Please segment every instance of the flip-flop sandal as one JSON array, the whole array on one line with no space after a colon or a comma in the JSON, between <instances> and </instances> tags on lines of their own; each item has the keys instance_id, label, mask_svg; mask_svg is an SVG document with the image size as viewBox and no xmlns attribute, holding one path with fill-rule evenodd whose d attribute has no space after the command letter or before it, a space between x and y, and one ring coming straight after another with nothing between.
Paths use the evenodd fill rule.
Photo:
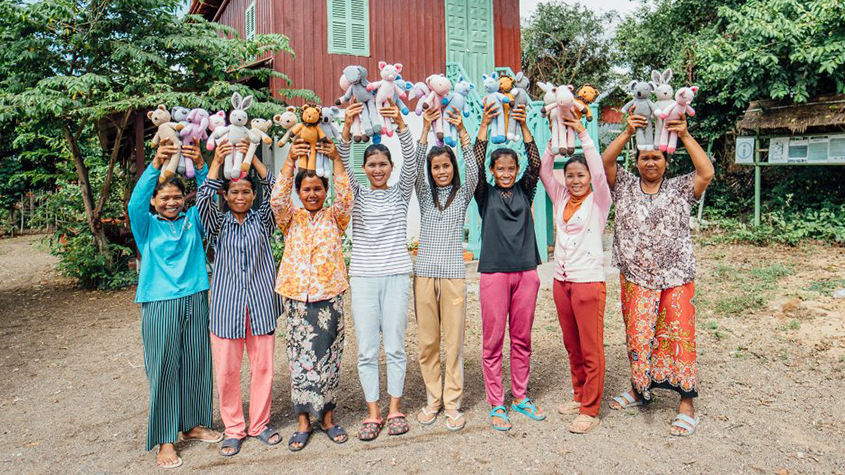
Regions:
<instances>
[{"instance_id":1,"label":"flip-flop sandal","mask_svg":"<svg viewBox=\"0 0 845 475\"><path fill-rule=\"evenodd\" d=\"M558 412L563 415L575 415L580 414L581 402L571 401L570 402L562 404L558 407Z\"/></svg>"},{"instance_id":2,"label":"flip-flop sandal","mask_svg":"<svg viewBox=\"0 0 845 475\"><path fill-rule=\"evenodd\" d=\"M368 418L363 421L361 427L358 431L358 439L364 441L370 441L377 438L383 426L383 420L381 419Z\"/></svg>"},{"instance_id":3,"label":"flip-flop sandal","mask_svg":"<svg viewBox=\"0 0 845 475\"><path fill-rule=\"evenodd\" d=\"M536 421L541 421L546 419L546 414L538 414L539 410L538 409L529 398L525 398L520 404L512 403L511 408L514 411L524 415Z\"/></svg>"},{"instance_id":4,"label":"flip-flop sandal","mask_svg":"<svg viewBox=\"0 0 845 475\"><path fill-rule=\"evenodd\" d=\"M190 437L184 435L186 434L182 434L181 437L183 441L198 441L211 444L218 443L224 440L224 434L218 432L216 437L212 438L208 438Z\"/></svg>"},{"instance_id":5,"label":"flip-flop sandal","mask_svg":"<svg viewBox=\"0 0 845 475\"><path fill-rule=\"evenodd\" d=\"M492 408L489 414L491 426L498 431L509 431L512 426L502 426L495 423L494 419L498 418L505 422L510 424L510 420L507 414L507 409L504 405L500 405Z\"/></svg>"},{"instance_id":6,"label":"flip-flop sandal","mask_svg":"<svg viewBox=\"0 0 845 475\"><path fill-rule=\"evenodd\" d=\"M407 433L410 429L405 415L401 413L397 413L392 415L388 415L387 420L388 430L388 434L394 436L401 435Z\"/></svg>"},{"instance_id":7,"label":"flip-flop sandal","mask_svg":"<svg viewBox=\"0 0 845 475\"><path fill-rule=\"evenodd\" d=\"M239 453L244 439L234 438L230 438L223 441L220 450L220 454L225 457L230 457L238 454ZM232 452L228 453L223 449L230 448L236 449Z\"/></svg>"},{"instance_id":8,"label":"flip-flop sandal","mask_svg":"<svg viewBox=\"0 0 845 475\"><path fill-rule=\"evenodd\" d=\"M183 462L181 458L182 457L177 456L177 461L171 464L159 465L157 465L157 466L164 469L173 469L182 466Z\"/></svg>"},{"instance_id":9,"label":"flip-flop sandal","mask_svg":"<svg viewBox=\"0 0 845 475\"><path fill-rule=\"evenodd\" d=\"M700 418L697 416L693 418L680 412L675 418L671 426L680 428L685 430L687 432L675 433L670 431L671 435L679 437L689 437L695 433L700 423Z\"/></svg>"},{"instance_id":10,"label":"flip-flop sandal","mask_svg":"<svg viewBox=\"0 0 845 475\"><path fill-rule=\"evenodd\" d=\"M276 446L283 440L277 430L267 427L255 438L257 438L267 445L270 446ZM276 442L272 442L269 440L275 436L279 438Z\"/></svg>"},{"instance_id":11,"label":"flip-flop sandal","mask_svg":"<svg viewBox=\"0 0 845 475\"><path fill-rule=\"evenodd\" d=\"M338 444L342 444L348 441L348 436L345 430L339 425L335 424L335 425L326 429L321 429L325 432L332 442ZM342 440L335 440L339 436L343 436Z\"/></svg>"},{"instance_id":12,"label":"flip-flop sandal","mask_svg":"<svg viewBox=\"0 0 845 475\"><path fill-rule=\"evenodd\" d=\"M594 417L583 414L581 414L573 420L569 427L569 432L576 434L585 434L591 431L596 428L600 424L600 420L598 417ZM583 422L589 422L589 424L586 428L582 429L577 429L576 425Z\"/></svg>"},{"instance_id":13,"label":"flip-flop sandal","mask_svg":"<svg viewBox=\"0 0 845 475\"><path fill-rule=\"evenodd\" d=\"M288 448L293 452L300 451L306 447L311 437L312 431L308 431L302 432L296 431L288 441ZM302 444L298 447L293 447L293 444Z\"/></svg>"},{"instance_id":14,"label":"flip-flop sandal","mask_svg":"<svg viewBox=\"0 0 845 475\"><path fill-rule=\"evenodd\" d=\"M466 423L466 419L463 413L459 412L454 417L448 413L445 413L446 419L446 423L445 425L448 431L456 432L459 431L465 427ZM458 421L462 421L457 424L454 423Z\"/></svg>"},{"instance_id":15,"label":"flip-flop sandal","mask_svg":"<svg viewBox=\"0 0 845 475\"><path fill-rule=\"evenodd\" d=\"M621 407L615 407L612 405L609 407L614 410L623 410L625 409L643 406L643 400L635 400L633 396L628 392L627 392L613 398L613 400Z\"/></svg>"},{"instance_id":16,"label":"flip-flop sandal","mask_svg":"<svg viewBox=\"0 0 845 475\"><path fill-rule=\"evenodd\" d=\"M420 424L425 425L430 425L436 422L438 416L440 412L440 409L431 409L425 405L417 416L417 420Z\"/></svg>"}]
</instances>

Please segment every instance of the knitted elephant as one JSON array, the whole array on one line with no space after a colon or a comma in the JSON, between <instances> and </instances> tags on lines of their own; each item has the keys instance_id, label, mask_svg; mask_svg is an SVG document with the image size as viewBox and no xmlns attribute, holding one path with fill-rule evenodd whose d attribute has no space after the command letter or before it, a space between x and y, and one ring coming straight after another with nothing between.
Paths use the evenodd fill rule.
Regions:
<instances>
[{"instance_id":1,"label":"knitted elephant","mask_svg":"<svg viewBox=\"0 0 845 475\"><path fill-rule=\"evenodd\" d=\"M465 118L470 116L470 107L467 99L470 93L476 86L466 81L463 76L459 76L458 80L454 85L453 91L449 94L449 101L444 112L448 118L449 112L454 112L458 114L463 114ZM452 147L457 146L458 136L457 128L449 122L448 127L448 134L444 135L443 142Z\"/></svg>"},{"instance_id":2,"label":"knitted elephant","mask_svg":"<svg viewBox=\"0 0 845 475\"><path fill-rule=\"evenodd\" d=\"M336 105L332 107L322 107L320 127L328 140L338 143L341 137L341 133L335 125L334 122L336 118L340 117L341 111ZM331 160L323 154L317 153L316 172L318 176L327 177L332 167Z\"/></svg>"},{"instance_id":3,"label":"knitted elephant","mask_svg":"<svg viewBox=\"0 0 845 475\"><path fill-rule=\"evenodd\" d=\"M490 141L495 144L500 144L506 141L505 123L503 113L504 104L509 103L510 99L499 91L499 85L498 74L495 72L490 75L482 75L484 89L486 93L483 99L483 104L485 108L490 103L495 104L500 114L494 118L491 124L491 136Z\"/></svg>"},{"instance_id":4,"label":"knitted elephant","mask_svg":"<svg viewBox=\"0 0 845 475\"><path fill-rule=\"evenodd\" d=\"M659 116L663 121L659 143L659 150L664 151L669 154L675 153L677 142L677 133L673 131L669 131L666 125L666 121L678 120L684 117L684 113L690 116L695 116L695 110L689 105L692 101L699 88L696 85L691 87L681 87L675 94L675 101L666 109L660 111Z\"/></svg>"},{"instance_id":5,"label":"knitted elephant","mask_svg":"<svg viewBox=\"0 0 845 475\"><path fill-rule=\"evenodd\" d=\"M530 85L529 79L522 72L515 74L513 86L511 89L511 93L514 99L512 109L522 105L527 113L528 106L530 102L530 97L527 91ZM506 138L510 141L522 141L522 128L512 116L509 116L506 128Z\"/></svg>"},{"instance_id":6,"label":"knitted elephant","mask_svg":"<svg viewBox=\"0 0 845 475\"><path fill-rule=\"evenodd\" d=\"M659 112L670 107L674 102L673 98L674 90L669 82L672 77L672 73L671 69L667 69L662 73L656 71L652 71L652 81L656 86L655 95L657 100L655 102L657 109L654 114L656 125L655 131L662 131L663 127L663 121L660 117Z\"/></svg>"},{"instance_id":7,"label":"knitted elephant","mask_svg":"<svg viewBox=\"0 0 845 475\"><path fill-rule=\"evenodd\" d=\"M653 115L657 107L649 98L657 86L653 83L642 81L631 81L628 86L629 92L634 98L624 105L621 111L624 113L630 113L646 117L647 123L644 128L637 128L636 134L637 150L654 150L654 124Z\"/></svg>"},{"instance_id":8,"label":"knitted elephant","mask_svg":"<svg viewBox=\"0 0 845 475\"><path fill-rule=\"evenodd\" d=\"M371 82L365 87L369 91L376 91L375 103L378 110L390 106L390 101L397 95L401 98L406 97L406 93L395 82L403 68L402 63L389 64L381 60L378 64L382 80ZM381 133L393 137L393 127L391 122L386 118L379 114L379 118L381 122Z\"/></svg>"},{"instance_id":9,"label":"knitted elephant","mask_svg":"<svg viewBox=\"0 0 845 475\"><path fill-rule=\"evenodd\" d=\"M244 176L248 174L258 145L262 142L268 145L273 142L272 138L267 134L272 124L270 120L259 118L255 118L250 121L251 126L250 130L254 137L256 137L260 140L253 142L252 140L241 166L242 175Z\"/></svg>"},{"instance_id":10,"label":"knitted elephant","mask_svg":"<svg viewBox=\"0 0 845 475\"><path fill-rule=\"evenodd\" d=\"M163 182L168 178L172 177L176 173L179 162L182 157L181 152L182 143L178 132L182 130L182 125L176 122L171 121L171 115L164 105L159 105L156 109L147 113L147 116L158 129L152 140L151 145L153 148L157 148L162 140L168 139L171 145L176 146L176 152L171 156L167 165L162 167L159 178L159 182Z\"/></svg>"},{"instance_id":11,"label":"knitted elephant","mask_svg":"<svg viewBox=\"0 0 845 475\"><path fill-rule=\"evenodd\" d=\"M185 143L198 145L203 141L207 140L208 136L207 132L209 123L209 113L204 109L196 108L191 110L187 116L187 125L180 133L182 138ZM195 165L197 166L201 165L190 160L185 160L185 176L189 178L193 178Z\"/></svg>"},{"instance_id":12,"label":"knitted elephant","mask_svg":"<svg viewBox=\"0 0 845 475\"><path fill-rule=\"evenodd\" d=\"M285 146L290 140L292 136L291 129L298 123L298 119L296 115L296 108L293 106L287 106L285 113L274 115L273 122L277 125L281 126L286 132L277 142L276 146L280 148Z\"/></svg>"},{"instance_id":13,"label":"knitted elephant","mask_svg":"<svg viewBox=\"0 0 845 475\"><path fill-rule=\"evenodd\" d=\"M335 105L340 105L344 102L349 102L354 95L356 102L363 104L363 109L360 115L361 126L363 134L371 137L377 132L376 128L379 121L379 116L376 104L375 98L371 92L366 89L369 83L367 79L368 72L366 68L352 65L344 68L341 81L341 87L344 88L344 95L339 98L335 101Z\"/></svg>"},{"instance_id":14,"label":"knitted elephant","mask_svg":"<svg viewBox=\"0 0 845 475\"><path fill-rule=\"evenodd\" d=\"M234 146L247 137L250 142L258 143L259 139L246 126L248 119L248 115L246 111L252 106L253 97L251 95L244 98L236 92L232 94L231 102L234 108L229 115L229 126L218 127L213 134L214 139L221 139L225 138L233 147L233 152L226 156L224 164L224 177L234 181L243 177L244 175L241 170L244 158L244 154Z\"/></svg>"}]
</instances>

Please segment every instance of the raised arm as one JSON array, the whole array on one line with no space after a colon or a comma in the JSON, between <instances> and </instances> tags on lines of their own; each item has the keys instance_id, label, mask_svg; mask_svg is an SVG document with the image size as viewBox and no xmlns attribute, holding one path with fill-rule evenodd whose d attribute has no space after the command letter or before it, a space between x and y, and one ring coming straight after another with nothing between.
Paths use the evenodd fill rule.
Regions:
<instances>
[{"instance_id":1,"label":"raised arm","mask_svg":"<svg viewBox=\"0 0 845 475\"><path fill-rule=\"evenodd\" d=\"M562 203L565 198L566 187L553 175L555 154L551 150L551 140L546 148L541 161L541 165L539 174L546 191L554 205Z\"/></svg>"},{"instance_id":2,"label":"raised arm","mask_svg":"<svg viewBox=\"0 0 845 475\"><path fill-rule=\"evenodd\" d=\"M222 221L223 216L216 201L217 192L223 186L223 180L219 178L219 171L224 161L224 157L231 153L232 147L225 138L217 148L216 146L214 157L211 164L208 168L207 179L203 185L199 187L197 195L197 206L200 218L207 235L215 237L218 236Z\"/></svg>"},{"instance_id":3,"label":"raised arm","mask_svg":"<svg viewBox=\"0 0 845 475\"><path fill-rule=\"evenodd\" d=\"M329 208L330 212L334 219L340 233L344 233L351 219L353 210L354 199L349 177L345 172L340 156L335 145L331 142L324 144L318 144L318 152L323 153L333 161L333 173L332 177L333 181L335 195L334 204Z\"/></svg>"},{"instance_id":4,"label":"raised arm","mask_svg":"<svg viewBox=\"0 0 845 475\"><path fill-rule=\"evenodd\" d=\"M397 125L397 131L402 151L402 155L403 161L398 185L404 199L409 200L412 195L417 175L417 167L415 161L415 149L412 134L406 125L398 107L390 99L390 106L382 108L378 111L382 116L391 120Z\"/></svg>"},{"instance_id":5,"label":"raised arm","mask_svg":"<svg viewBox=\"0 0 845 475\"><path fill-rule=\"evenodd\" d=\"M337 150L341 159L342 164L349 179L350 185L354 195L357 196L360 191L360 185L355 177L350 155L351 143L351 129L353 121L363 110L363 105L354 101L346 107L344 121L341 133L341 141L337 146Z\"/></svg>"},{"instance_id":6,"label":"raised arm","mask_svg":"<svg viewBox=\"0 0 845 475\"><path fill-rule=\"evenodd\" d=\"M607 181L601 157L598 152L592 139L579 119L569 118L564 121L566 125L574 129L578 134L590 174L594 197L594 203L605 213L609 212L612 201L611 191Z\"/></svg>"},{"instance_id":7,"label":"raised arm","mask_svg":"<svg viewBox=\"0 0 845 475\"><path fill-rule=\"evenodd\" d=\"M134 188L127 207L132 233L139 248L146 242L150 223L154 217L149 211L152 195L159 178L161 166L177 151L177 146L171 144L169 139L165 138L160 142L153 160L139 179Z\"/></svg>"},{"instance_id":8,"label":"raised arm","mask_svg":"<svg viewBox=\"0 0 845 475\"><path fill-rule=\"evenodd\" d=\"M528 161L528 167L520 180L520 184L524 187L532 201L536 192L536 187L539 180L539 175L541 163L539 152L528 127L525 106L521 105L514 108L512 114L514 118L520 125L522 129L524 145Z\"/></svg>"},{"instance_id":9,"label":"raised arm","mask_svg":"<svg viewBox=\"0 0 845 475\"><path fill-rule=\"evenodd\" d=\"M440 108L430 108L425 110L423 117L423 127L417 144L416 161L417 170L416 181L416 189L418 196L427 192L428 188L427 178L428 174L426 170L427 162L427 152L428 148L427 143L428 135L431 129L431 124L440 117Z\"/></svg>"},{"instance_id":10,"label":"raised arm","mask_svg":"<svg viewBox=\"0 0 845 475\"><path fill-rule=\"evenodd\" d=\"M602 156L602 160L608 185L610 189L614 189L616 184L617 166L617 159L628 142L634 134L636 129L647 125L647 118L637 115L629 115L627 121L625 130L617 136L605 150Z\"/></svg>"},{"instance_id":11,"label":"raised arm","mask_svg":"<svg viewBox=\"0 0 845 475\"><path fill-rule=\"evenodd\" d=\"M310 146L303 140L297 140L290 148L288 155L276 181L273 187L270 199L270 205L274 215L276 224L285 236L286 235L294 213L293 205L291 199L291 194L294 180L293 176L295 167L295 161L300 155L310 153Z\"/></svg>"},{"instance_id":12,"label":"raised arm","mask_svg":"<svg viewBox=\"0 0 845 475\"><path fill-rule=\"evenodd\" d=\"M677 133L688 153L695 168L694 181L694 198L699 200L714 176L714 166L704 150L692 136L688 132L686 119L683 115L680 119L665 122L667 129Z\"/></svg>"},{"instance_id":13,"label":"raised arm","mask_svg":"<svg viewBox=\"0 0 845 475\"><path fill-rule=\"evenodd\" d=\"M487 183L485 164L488 141L487 140L488 128L493 119L498 116L501 112L496 104L491 102L485 105L483 114L476 140L473 146L473 152L476 162L478 176L475 189L473 193L479 207L483 206L484 196L484 189Z\"/></svg>"},{"instance_id":14,"label":"raised arm","mask_svg":"<svg viewBox=\"0 0 845 475\"><path fill-rule=\"evenodd\" d=\"M461 144L461 148L463 153L465 174L466 182L462 185L466 190L473 191L476 189L479 178L478 167L478 162L474 155L473 149L471 145L471 139L463 123L463 119L459 111L449 111L446 121L455 126L458 131ZM459 173L456 169L454 173Z\"/></svg>"}]
</instances>

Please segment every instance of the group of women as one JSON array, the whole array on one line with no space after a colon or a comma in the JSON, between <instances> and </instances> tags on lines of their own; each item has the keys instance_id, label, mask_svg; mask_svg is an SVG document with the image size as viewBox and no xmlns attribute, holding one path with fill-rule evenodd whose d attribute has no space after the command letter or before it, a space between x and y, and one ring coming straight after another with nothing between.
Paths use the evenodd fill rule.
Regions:
<instances>
[{"instance_id":1,"label":"group of women","mask_svg":"<svg viewBox=\"0 0 845 475\"><path fill-rule=\"evenodd\" d=\"M426 143L432 124L441 114L435 107L424 113L422 133L416 142L395 105L380 110L396 124L403 160L398 183L387 185L395 166L388 147L370 144L361 160L370 186L359 185L350 162L350 125L363 108L357 103L347 107L341 141L318 144L318 151L333 160L331 205L327 206L329 179L295 168L296 159L310 151L307 143L294 142L277 179L256 159L253 163L259 177L224 182L218 173L226 155L247 144L219 144L211 164L196 171L198 205L185 211L185 185L176 177L159 182L159 168L178 149L164 142L135 188L129 206L132 230L142 257L136 302L141 303L145 366L151 388L147 449L159 446L157 465L170 468L183 463L173 446L179 438L219 443L222 456L237 455L247 435L272 446L281 443L281 435L269 425L277 316L283 316L292 402L299 426L287 443L291 451L303 450L317 426L334 443L346 443L349 435L334 420L345 334L342 296L349 290L357 343L357 368L368 411L356 434L360 440L374 440L384 428L391 436L407 433L410 427L402 407L406 367L405 338L409 294L412 289L419 337L419 363L428 399L414 419L429 426L443 413L447 430L460 431L468 422L462 408L464 386L463 357L467 291L462 233L468 204L475 198L482 220L481 256L478 264L483 342L482 365L491 427L509 431L514 412L538 421L547 417L529 396L531 333L540 282L532 206L540 179L553 202L556 233L553 293L570 365L574 398L558 407L560 414L576 416L568 429L577 434L596 428L604 383L603 321L605 304L605 268L602 238L611 203L615 202L614 263L620 269L622 309L631 368L631 390L613 398L612 410L647 405L655 388L673 389L682 395L678 413L669 430L678 437L692 435L699 424L691 401L697 394L693 296L695 267L688 222L691 205L701 196L714 173L708 157L689 134L684 120L668 122L688 150L696 172L665 179L668 157L658 151L638 151L639 178L617 166L616 158L645 118L631 115L625 130L601 156L578 120L566 123L578 132L585 155L566 160L563 182L556 175L550 146L542 159L527 125L523 107L512 111L522 130L528 168L521 174L518 153L505 147L494 150L486 167L488 125L501 111L488 104L474 145L458 113L443 118L459 130L465 170L462 182L453 149ZM421 206L421 232L417 258L412 261L406 246L407 212L414 190ZM249 427L244 422L239 374L245 347L250 364ZM511 405L506 405L502 381L504 335L510 327ZM216 377L224 435L212 429L212 372ZM285 250L277 272L270 243L275 226L284 234ZM386 364L387 414L382 414L379 355L383 345ZM352 250L347 273L341 240L351 220ZM214 263L210 287L202 238L214 247ZM253 210L258 185L269 198ZM198 146L182 146L187 159L198 156ZM218 193L228 205L224 213L217 204ZM291 200L295 191L302 206Z\"/></svg>"}]
</instances>

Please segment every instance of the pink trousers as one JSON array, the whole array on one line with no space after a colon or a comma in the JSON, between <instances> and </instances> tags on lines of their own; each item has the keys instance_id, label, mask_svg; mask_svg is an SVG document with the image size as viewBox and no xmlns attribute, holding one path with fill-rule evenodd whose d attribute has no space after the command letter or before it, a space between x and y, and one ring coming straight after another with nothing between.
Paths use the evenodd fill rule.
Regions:
<instances>
[{"instance_id":1,"label":"pink trousers","mask_svg":"<svg viewBox=\"0 0 845 475\"><path fill-rule=\"evenodd\" d=\"M225 437L242 439L248 436L257 436L266 428L270 418L275 334L255 336L250 333L249 316L247 313L245 339L230 339L218 337L212 333L210 337L219 397L221 417L225 426ZM250 365L249 417L250 421L249 431L247 432L243 413L240 377L244 348L245 346Z\"/></svg>"},{"instance_id":2,"label":"pink trousers","mask_svg":"<svg viewBox=\"0 0 845 475\"><path fill-rule=\"evenodd\" d=\"M531 337L536 301L540 283L536 269L522 272L502 273L482 273L480 280L480 296L482 323L483 345L482 359L486 393L488 403L493 406L503 405L504 401L502 382L502 353L506 328L510 326L511 384L513 397L518 400L526 398L530 371Z\"/></svg>"}]
</instances>

